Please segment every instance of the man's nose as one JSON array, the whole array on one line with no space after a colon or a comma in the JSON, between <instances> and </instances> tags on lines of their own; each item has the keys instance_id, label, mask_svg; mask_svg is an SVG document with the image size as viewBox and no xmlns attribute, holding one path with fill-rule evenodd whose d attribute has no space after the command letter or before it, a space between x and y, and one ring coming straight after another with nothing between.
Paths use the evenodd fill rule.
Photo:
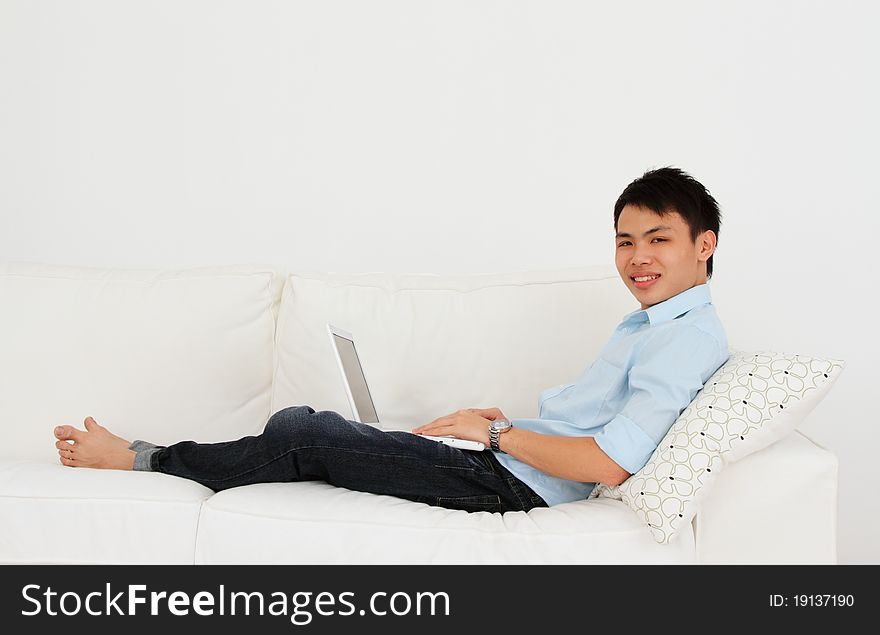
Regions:
<instances>
[{"instance_id":1,"label":"man's nose","mask_svg":"<svg viewBox=\"0 0 880 635\"><path fill-rule=\"evenodd\" d=\"M652 258L651 259L651 254L649 249L643 248L636 248L633 254L631 262L634 266L643 263L650 262Z\"/></svg>"}]
</instances>

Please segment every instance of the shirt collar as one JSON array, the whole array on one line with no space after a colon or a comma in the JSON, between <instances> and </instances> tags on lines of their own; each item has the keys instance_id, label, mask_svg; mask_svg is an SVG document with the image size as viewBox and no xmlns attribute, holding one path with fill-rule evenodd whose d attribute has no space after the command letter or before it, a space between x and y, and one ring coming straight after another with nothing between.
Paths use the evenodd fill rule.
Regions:
<instances>
[{"instance_id":1,"label":"shirt collar","mask_svg":"<svg viewBox=\"0 0 880 635\"><path fill-rule=\"evenodd\" d=\"M633 320L642 321L648 321L653 326L672 320L698 306L711 303L711 296L708 283L703 283L690 288L664 301L642 310L637 310L625 316L623 321Z\"/></svg>"}]
</instances>

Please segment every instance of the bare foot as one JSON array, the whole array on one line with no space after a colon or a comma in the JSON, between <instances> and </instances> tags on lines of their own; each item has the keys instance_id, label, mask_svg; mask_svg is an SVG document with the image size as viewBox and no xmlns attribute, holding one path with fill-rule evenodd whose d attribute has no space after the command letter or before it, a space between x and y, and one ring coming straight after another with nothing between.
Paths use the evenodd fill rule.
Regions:
<instances>
[{"instance_id":1,"label":"bare foot","mask_svg":"<svg viewBox=\"0 0 880 635\"><path fill-rule=\"evenodd\" d=\"M59 426L54 429L54 434L58 440L55 444L59 451L61 463L67 466L109 469L132 470L136 453L128 448L130 442L115 435L99 424L91 417L87 417L84 422L86 431L82 431L68 425Z\"/></svg>"}]
</instances>

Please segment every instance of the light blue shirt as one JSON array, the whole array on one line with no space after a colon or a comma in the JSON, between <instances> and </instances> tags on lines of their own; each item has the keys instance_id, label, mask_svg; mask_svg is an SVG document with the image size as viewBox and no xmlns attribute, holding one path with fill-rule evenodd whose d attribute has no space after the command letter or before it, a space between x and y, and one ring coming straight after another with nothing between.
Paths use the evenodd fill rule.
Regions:
<instances>
[{"instance_id":1,"label":"light blue shirt","mask_svg":"<svg viewBox=\"0 0 880 635\"><path fill-rule=\"evenodd\" d=\"M625 316L595 361L572 383L545 389L539 396L538 419L510 419L514 426L549 435L594 437L597 444L609 457L631 474L642 468L674 422L701 389L710 376L729 358L728 341L711 300L709 286L704 282L644 310L637 310ZM506 453L495 452L498 461L551 505L588 498L596 483L571 481L548 475Z\"/></svg>"}]
</instances>

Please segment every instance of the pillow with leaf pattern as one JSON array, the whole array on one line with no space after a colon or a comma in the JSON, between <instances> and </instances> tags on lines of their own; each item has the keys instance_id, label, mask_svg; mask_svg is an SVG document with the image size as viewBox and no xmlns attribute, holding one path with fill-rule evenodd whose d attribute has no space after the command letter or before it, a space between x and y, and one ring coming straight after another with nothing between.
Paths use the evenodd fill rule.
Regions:
<instances>
[{"instance_id":1,"label":"pillow with leaf pattern","mask_svg":"<svg viewBox=\"0 0 880 635\"><path fill-rule=\"evenodd\" d=\"M845 361L766 351L749 353L737 351L712 375L671 427L644 467L618 486L596 485L589 498L601 496L621 500L631 507L660 543L667 543L680 529L688 527L717 476L726 465L770 445L792 431L824 397L845 366Z\"/></svg>"}]
</instances>

